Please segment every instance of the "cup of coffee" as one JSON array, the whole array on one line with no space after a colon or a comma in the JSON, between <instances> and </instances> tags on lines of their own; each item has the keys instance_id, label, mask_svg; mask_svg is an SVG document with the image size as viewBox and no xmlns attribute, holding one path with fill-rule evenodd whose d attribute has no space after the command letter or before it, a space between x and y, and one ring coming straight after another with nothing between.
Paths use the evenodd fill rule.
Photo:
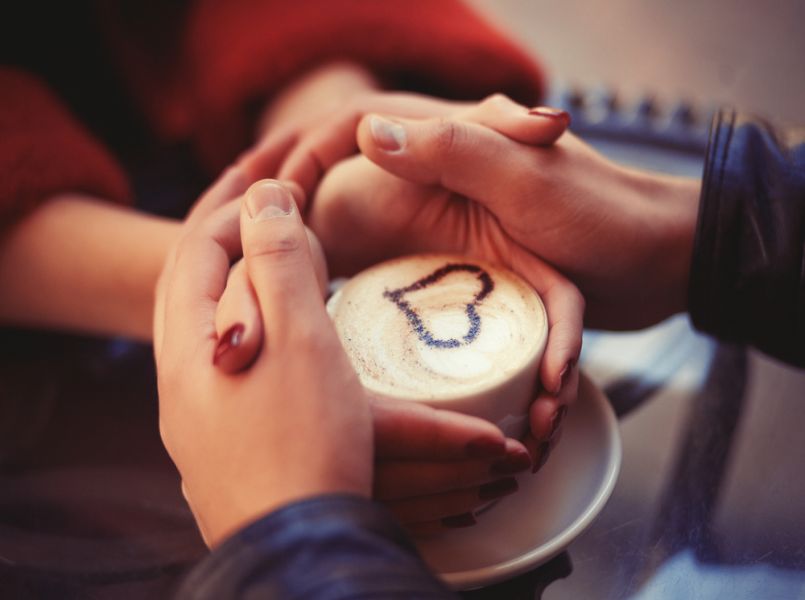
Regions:
<instances>
[{"instance_id":1,"label":"cup of coffee","mask_svg":"<svg viewBox=\"0 0 805 600\"><path fill-rule=\"evenodd\" d=\"M548 336L548 323L545 308L537 293L515 273L501 266L456 255L426 254L393 259L365 270L348 281L330 299L327 308L343 345L366 390L374 396L422 402L433 407L452 410L486 419L497 425L509 437L519 437L527 430L529 406L534 399L539 366Z\"/></svg>"}]
</instances>

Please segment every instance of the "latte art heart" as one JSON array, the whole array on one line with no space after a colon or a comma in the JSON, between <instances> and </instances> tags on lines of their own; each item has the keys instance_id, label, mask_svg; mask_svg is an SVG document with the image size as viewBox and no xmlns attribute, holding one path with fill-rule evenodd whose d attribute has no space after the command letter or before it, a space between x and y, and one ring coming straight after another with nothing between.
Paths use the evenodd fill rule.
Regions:
<instances>
[{"instance_id":1,"label":"latte art heart","mask_svg":"<svg viewBox=\"0 0 805 600\"><path fill-rule=\"evenodd\" d=\"M547 330L547 318L539 296L518 276L503 267L450 255L418 255L389 261L368 269L347 282L328 302L328 309L344 347L363 384L369 391L382 396L428 401L461 397L494 387L513 378L524 369L533 368L536 356L541 353Z\"/></svg>"},{"instance_id":2,"label":"latte art heart","mask_svg":"<svg viewBox=\"0 0 805 600\"><path fill-rule=\"evenodd\" d=\"M476 339L480 330L481 320L475 306L494 290L494 283L490 275L479 266L468 264L448 264L408 286L391 291L385 291L383 295L394 303L405 315L413 330L421 341L432 347L439 348L453 348L470 343ZM465 309L469 323L468 332L459 339L454 338L442 339L435 337L430 329L426 326L418 312L405 298L406 294L429 287L437 283L450 273L463 272L476 273L482 287Z\"/></svg>"}]
</instances>

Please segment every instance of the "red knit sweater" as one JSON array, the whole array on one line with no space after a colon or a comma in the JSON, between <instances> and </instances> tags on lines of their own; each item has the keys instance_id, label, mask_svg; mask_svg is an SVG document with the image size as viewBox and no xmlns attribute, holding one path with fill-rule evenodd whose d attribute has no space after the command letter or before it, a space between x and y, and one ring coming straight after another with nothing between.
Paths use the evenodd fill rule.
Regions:
<instances>
[{"instance_id":1,"label":"red knit sweater","mask_svg":"<svg viewBox=\"0 0 805 600\"><path fill-rule=\"evenodd\" d=\"M473 99L499 90L524 102L537 101L543 84L539 69L520 49L458 0L197 0L178 18L152 27L169 28L170 44L153 44L147 27L130 27L124 9L113 2L99 3L99 17L114 65L153 133L165 142L188 141L194 144L203 163L214 171L224 166L252 140L254 110L249 110L310 68L335 59L352 60L367 66L391 87L413 89L447 97ZM52 194L69 191L80 192L115 201L128 201L130 194L125 174L111 153L76 120L43 81L17 68L0 66L0 231Z\"/></svg>"}]
</instances>

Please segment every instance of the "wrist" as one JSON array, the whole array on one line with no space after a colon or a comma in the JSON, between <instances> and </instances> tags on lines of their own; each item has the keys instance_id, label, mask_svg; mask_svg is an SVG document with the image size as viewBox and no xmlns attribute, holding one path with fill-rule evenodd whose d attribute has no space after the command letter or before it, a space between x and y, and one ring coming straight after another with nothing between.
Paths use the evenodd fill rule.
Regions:
<instances>
[{"instance_id":1,"label":"wrist","mask_svg":"<svg viewBox=\"0 0 805 600\"><path fill-rule=\"evenodd\" d=\"M693 245L698 212L700 182L696 179L655 175L651 177L652 181L652 190L645 196L650 205L650 213L656 225L651 234L656 237L653 242L653 251L646 254L654 257L656 278L657 304L661 308L664 318L687 310L687 294Z\"/></svg>"}]
</instances>

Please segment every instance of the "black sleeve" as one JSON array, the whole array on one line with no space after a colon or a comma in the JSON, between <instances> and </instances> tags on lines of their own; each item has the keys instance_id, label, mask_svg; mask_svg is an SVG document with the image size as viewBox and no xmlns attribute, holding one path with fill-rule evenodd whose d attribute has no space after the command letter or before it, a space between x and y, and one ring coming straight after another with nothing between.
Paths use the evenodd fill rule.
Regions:
<instances>
[{"instance_id":1,"label":"black sleeve","mask_svg":"<svg viewBox=\"0 0 805 600\"><path fill-rule=\"evenodd\" d=\"M216 549L193 570L181 588L178 597L183 600L260 599L324 599L329 600L353 598L443 599L454 597L427 569L409 539L384 508L366 499L344 495L331 495L297 502L276 511L245 528Z\"/></svg>"},{"instance_id":2,"label":"black sleeve","mask_svg":"<svg viewBox=\"0 0 805 600\"><path fill-rule=\"evenodd\" d=\"M801 367L805 367L805 146L805 130L776 130L768 123L726 110L720 112L714 120L705 165L700 208L692 262L689 295L689 310L695 327L726 340L750 344L775 357Z\"/></svg>"}]
</instances>

